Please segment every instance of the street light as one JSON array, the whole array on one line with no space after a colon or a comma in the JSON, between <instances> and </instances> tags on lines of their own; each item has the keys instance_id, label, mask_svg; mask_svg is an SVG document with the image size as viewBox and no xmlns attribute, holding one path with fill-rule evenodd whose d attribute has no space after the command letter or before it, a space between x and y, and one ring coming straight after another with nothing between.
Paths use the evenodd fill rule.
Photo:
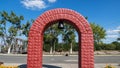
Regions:
<instances>
[{"instance_id":1,"label":"street light","mask_svg":"<svg viewBox=\"0 0 120 68\"><path fill-rule=\"evenodd\" d=\"M64 25L62 20L60 20L58 24L58 28L60 29L64 29Z\"/></svg>"}]
</instances>

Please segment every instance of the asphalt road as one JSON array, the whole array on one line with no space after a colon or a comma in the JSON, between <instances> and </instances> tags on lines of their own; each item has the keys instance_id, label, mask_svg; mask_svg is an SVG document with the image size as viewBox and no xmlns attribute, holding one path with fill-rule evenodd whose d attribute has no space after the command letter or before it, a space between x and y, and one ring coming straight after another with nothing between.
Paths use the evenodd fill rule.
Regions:
<instances>
[{"instance_id":1,"label":"asphalt road","mask_svg":"<svg viewBox=\"0 0 120 68\"><path fill-rule=\"evenodd\" d=\"M74 64L78 63L78 56L67 56L69 57L63 56L43 56L43 63L70 63ZM1 61L5 63L25 63L26 65L27 61L27 57L25 56L16 56L8 55L10 56L6 55L0 55L0 61ZM120 63L120 56L95 56L95 63Z\"/></svg>"}]
</instances>

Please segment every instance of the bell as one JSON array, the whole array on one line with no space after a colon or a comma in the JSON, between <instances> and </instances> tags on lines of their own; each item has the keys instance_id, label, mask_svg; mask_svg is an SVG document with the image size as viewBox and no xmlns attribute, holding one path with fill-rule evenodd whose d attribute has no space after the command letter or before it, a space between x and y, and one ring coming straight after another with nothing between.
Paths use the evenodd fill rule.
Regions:
<instances>
[{"instance_id":1,"label":"bell","mask_svg":"<svg viewBox=\"0 0 120 68\"><path fill-rule=\"evenodd\" d=\"M64 29L64 26L63 21L59 21L58 26L59 29Z\"/></svg>"}]
</instances>

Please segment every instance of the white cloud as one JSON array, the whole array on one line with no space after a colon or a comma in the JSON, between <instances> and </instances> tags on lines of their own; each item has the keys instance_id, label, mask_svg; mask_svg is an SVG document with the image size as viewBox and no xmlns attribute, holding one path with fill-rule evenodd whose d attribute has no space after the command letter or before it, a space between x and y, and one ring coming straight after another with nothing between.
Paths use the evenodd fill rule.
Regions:
<instances>
[{"instance_id":1,"label":"white cloud","mask_svg":"<svg viewBox=\"0 0 120 68\"><path fill-rule=\"evenodd\" d=\"M114 41L116 41L119 36L120 26L119 26L114 29L110 29L106 31L106 35L107 33L106 38L107 39L104 39L105 44L106 43L110 43Z\"/></svg>"},{"instance_id":2,"label":"white cloud","mask_svg":"<svg viewBox=\"0 0 120 68\"><path fill-rule=\"evenodd\" d=\"M24 0L20 2L28 9L42 9L46 7L46 5L44 1L42 0Z\"/></svg>"},{"instance_id":3,"label":"white cloud","mask_svg":"<svg viewBox=\"0 0 120 68\"><path fill-rule=\"evenodd\" d=\"M108 29L107 34L118 34L118 33L120 30L116 29L114 30L109 30Z\"/></svg>"},{"instance_id":4,"label":"white cloud","mask_svg":"<svg viewBox=\"0 0 120 68\"><path fill-rule=\"evenodd\" d=\"M56 2L56 0L48 0L48 2L52 3Z\"/></svg>"},{"instance_id":5,"label":"white cloud","mask_svg":"<svg viewBox=\"0 0 120 68\"><path fill-rule=\"evenodd\" d=\"M118 38L120 36L116 35L107 35L106 38Z\"/></svg>"},{"instance_id":6,"label":"white cloud","mask_svg":"<svg viewBox=\"0 0 120 68\"><path fill-rule=\"evenodd\" d=\"M110 34L118 34L120 31L120 26L119 26L114 29L107 30L107 32L105 33Z\"/></svg>"},{"instance_id":7,"label":"white cloud","mask_svg":"<svg viewBox=\"0 0 120 68\"><path fill-rule=\"evenodd\" d=\"M55 0L46 0L48 1L44 0L22 0L21 3L28 9L33 9L31 10L39 9L43 9L49 6L47 6L47 1L50 3L55 3L57 1Z\"/></svg>"}]
</instances>

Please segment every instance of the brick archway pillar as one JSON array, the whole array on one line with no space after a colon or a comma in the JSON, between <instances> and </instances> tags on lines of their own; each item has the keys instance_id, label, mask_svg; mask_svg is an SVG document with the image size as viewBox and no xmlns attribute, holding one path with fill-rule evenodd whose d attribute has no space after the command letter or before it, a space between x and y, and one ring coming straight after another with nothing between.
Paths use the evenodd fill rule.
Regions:
<instances>
[{"instance_id":1,"label":"brick archway pillar","mask_svg":"<svg viewBox=\"0 0 120 68\"><path fill-rule=\"evenodd\" d=\"M42 68L42 57L43 53L42 55L43 47L43 35L44 31L46 28L47 27L51 24L52 24L52 21L57 21L55 20L63 19L71 21L71 24L73 24L77 30L79 34L79 40L80 38L79 43L80 43L79 46L79 60L78 58L79 64L78 62L79 67L77 68L94 68L94 46L93 35L92 30L90 26L84 17L80 14L72 10L63 8L57 8L59 9L55 9L47 11L37 18L30 29L28 41L28 49L27 64L27 68Z\"/></svg>"}]
</instances>

